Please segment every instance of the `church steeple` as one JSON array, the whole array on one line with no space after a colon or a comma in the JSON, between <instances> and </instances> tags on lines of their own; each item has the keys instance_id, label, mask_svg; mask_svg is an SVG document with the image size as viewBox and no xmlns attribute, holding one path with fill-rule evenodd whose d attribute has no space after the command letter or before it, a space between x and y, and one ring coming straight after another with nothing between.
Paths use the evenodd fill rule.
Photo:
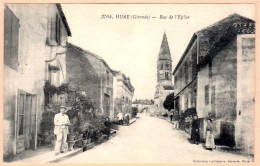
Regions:
<instances>
[{"instance_id":1,"label":"church steeple","mask_svg":"<svg viewBox=\"0 0 260 166\"><path fill-rule=\"evenodd\" d=\"M157 83L160 84L172 84L172 74L171 76L172 68L172 61L169 47L166 34L164 31L164 33L160 49L157 61Z\"/></svg>"},{"instance_id":2,"label":"church steeple","mask_svg":"<svg viewBox=\"0 0 260 166\"><path fill-rule=\"evenodd\" d=\"M171 55L167 39L166 33L164 31L164 33L160 49L158 57L158 60L172 60L171 57Z\"/></svg>"},{"instance_id":3,"label":"church steeple","mask_svg":"<svg viewBox=\"0 0 260 166\"><path fill-rule=\"evenodd\" d=\"M154 99L155 103L155 104L160 112L161 116L162 115L168 111L164 109L163 104L164 101L167 95L174 92L173 88L174 89L172 81L172 60L170 51L167 39L166 33L164 32L158 57L157 62L157 82Z\"/></svg>"}]
</instances>

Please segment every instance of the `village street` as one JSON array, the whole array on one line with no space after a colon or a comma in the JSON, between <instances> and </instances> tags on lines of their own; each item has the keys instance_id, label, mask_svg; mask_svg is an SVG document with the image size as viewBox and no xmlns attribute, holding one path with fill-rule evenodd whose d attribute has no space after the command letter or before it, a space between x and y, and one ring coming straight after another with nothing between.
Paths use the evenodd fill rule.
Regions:
<instances>
[{"instance_id":1,"label":"village street","mask_svg":"<svg viewBox=\"0 0 260 166\"><path fill-rule=\"evenodd\" d=\"M136 122L129 126L121 126L116 136L111 138L110 140L94 148L61 162L67 163L184 163L205 162L215 160L215 164L221 161L237 161L238 158L241 163L244 158L244 160L251 160L248 158L221 151L208 151L203 148L201 144L200 145L190 144L187 139L187 135L182 131L176 130L172 128L172 124L162 119L154 117L146 116L145 113L139 114Z\"/></svg>"}]
</instances>

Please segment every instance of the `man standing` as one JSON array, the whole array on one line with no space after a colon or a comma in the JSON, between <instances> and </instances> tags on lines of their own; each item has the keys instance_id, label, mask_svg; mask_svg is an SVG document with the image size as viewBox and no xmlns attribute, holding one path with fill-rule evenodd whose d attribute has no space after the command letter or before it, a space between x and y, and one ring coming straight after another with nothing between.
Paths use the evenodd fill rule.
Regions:
<instances>
[{"instance_id":1,"label":"man standing","mask_svg":"<svg viewBox=\"0 0 260 166\"><path fill-rule=\"evenodd\" d=\"M128 113L127 112L125 116L126 122L127 127L129 124L130 118L130 114Z\"/></svg>"},{"instance_id":2,"label":"man standing","mask_svg":"<svg viewBox=\"0 0 260 166\"><path fill-rule=\"evenodd\" d=\"M54 129L54 133L56 136L55 154L56 155L57 155L61 152L66 152L68 149L67 140L67 136L69 132L68 127L70 124L69 118L68 117L65 113L66 109L67 110L65 106L61 106L60 109L60 113L56 114L54 118L54 123L55 127Z\"/></svg>"},{"instance_id":3,"label":"man standing","mask_svg":"<svg viewBox=\"0 0 260 166\"><path fill-rule=\"evenodd\" d=\"M174 120L173 119L173 113L174 113L172 109L169 111L170 117L170 121Z\"/></svg>"},{"instance_id":4,"label":"man standing","mask_svg":"<svg viewBox=\"0 0 260 166\"><path fill-rule=\"evenodd\" d=\"M173 119L174 127L175 129L179 129L179 118L180 120L179 115L178 111L173 111Z\"/></svg>"},{"instance_id":5,"label":"man standing","mask_svg":"<svg viewBox=\"0 0 260 166\"><path fill-rule=\"evenodd\" d=\"M196 115L194 115L192 123L191 135L191 139L194 143L198 144L200 142L199 127L199 123L198 116Z\"/></svg>"},{"instance_id":6,"label":"man standing","mask_svg":"<svg viewBox=\"0 0 260 166\"><path fill-rule=\"evenodd\" d=\"M118 120L120 125L123 125L123 114L124 113L120 112L117 114Z\"/></svg>"}]
</instances>

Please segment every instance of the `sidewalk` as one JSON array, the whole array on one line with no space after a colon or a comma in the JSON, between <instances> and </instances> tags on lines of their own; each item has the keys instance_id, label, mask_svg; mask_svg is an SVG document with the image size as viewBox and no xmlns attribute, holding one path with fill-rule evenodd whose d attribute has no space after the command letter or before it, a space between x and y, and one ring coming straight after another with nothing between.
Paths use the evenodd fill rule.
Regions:
<instances>
[{"instance_id":1,"label":"sidewalk","mask_svg":"<svg viewBox=\"0 0 260 166\"><path fill-rule=\"evenodd\" d=\"M44 147L38 147L40 148L36 151L29 149L21 153L16 155L15 158L10 162L13 163L52 163L60 161L73 156L75 155L83 152L83 148L79 148L72 150L74 151L69 151L66 153L62 153L56 156L55 157L54 152L52 148L47 146L42 146Z\"/></svg>"},{"instance_id":2,"label":"sidewalk","mask_svg":"<svg viewBox=\"0 0 260 166\"><path fill-rule=\"evenodd\" d=\"M245 153L241 151L227 146L221 145L215 145L216 149L214 150L225 152L234 154L239 155L246 156L244 157L249 157L253 158L253 156ZM188 139L190 138L190 135L186 132L182 130L179 130L183 135L184 136ZM159 118L167 121L172 124L174 124L169 118L159 117L157 118ZM201 143L202 146L204 146L204 143Z\"/></svg>"},{"instance_id":3,"label":"sidewalk","mask_svg":"<svg viewBox=\"0 0 260 166\"><path fill-rule=\"evenodd\" d=\"M78 148L74 148L74 150L73 151L69 151L65 153L60 153L59 155L55 156L53 148L48 146L40 146L36 151L29 149L19 154L15 155L15 157L10 161L5 161L8 163L54 163L59 162L66 159L74 156L83 152L84 147ZM134 123L136 120L136 118L134 118L130 120L130 124ZM110 136L114 137L116 135L116 131L115 133ZM89 148L87 146L87 149L91 149L93 147ZM96 146L100 145L98 144L99 145L94 145ZM103 143L102 141L101 145ZM106 142L105 140L104 142Z\"/></svg>"},{"instance_id":4,"label":"sidewalk","mask_svg":"<svg viewBox=\"0 0 260 166\"><path fill-rule=\"evenodd\" d=\"M136 118L132 118L131 120L130 118L129 124L135 123L134 122L138 119Z\"/></svg>"}]
</instances>

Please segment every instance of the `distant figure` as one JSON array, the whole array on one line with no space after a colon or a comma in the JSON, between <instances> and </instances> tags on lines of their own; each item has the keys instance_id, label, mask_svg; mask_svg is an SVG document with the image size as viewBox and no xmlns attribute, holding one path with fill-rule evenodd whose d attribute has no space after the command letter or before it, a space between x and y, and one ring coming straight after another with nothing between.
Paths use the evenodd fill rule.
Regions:
<instances>
[{"instance_id":1,"label":"distant figure","mask_svg":"<svg viewBox=\"0 0 260 166\"><path fill-rule=\"evenodd\" d=\"M128 127L130 119L130 114L128 113L126 113L125 118L126 124Z\"/></svg>"},{"instance_id":2,"label":"distant figure","mask_svg":"<svg viewBox=\"0 0 260 166\"><path fill-rule=\"evenodd\" d=\"M180 119L178 111L174 111L173 116L173 121L174 127L175 129L179 129L179 121Z\"/></svg>"},{"instance_id":3,"label":"distant figure","mask_svg":"<svg viewBox=\"0 0 260 166\"><path fill-rule=\"evenodd\" d=\"M105 128L104 133L109 137L106 139L109 139L110 135L111 123L108 116L107 118L106 116L104 124L105 126Z\"/></svg>"},{"instance_id":4,"label":"distant figure","mask_svg":"<svg viewBox=\"0 0 260 166\"><path fill-rule=\"evenodd\" d=\"M174 113L173 110L170 110L170 121L173 121L173 117Z\"/></svg>"},{"instance_id":5,"label":"distant figure","mask_svg":"<svg viewBox=\"0 0 260 166\"><path fill-rule=\"evenodd\" d=\"M65 114L66 108L65 106L61 106L60 109L60 113L56 114L54 118L54 123L55 127L54 130L54 134L55 134L57 138L55 148L55 155L57 155L61 152L67 152L68 150L67 140L67 136L69 132L68 125L69 127L70 123L68 116Z\"/></svg>"},{"instance_id":6,"label":"distant figure","mask_svg":"<svg viewBox=\"0 0 260 166\"><path fill-rule=\"evenodd\" d=\"M191 140L198 145L199 141L200 141L199 128L199 122L198 117L196 114L193 118L192 124L191 135Z\"/></svg>"},{"instance_id":7,"label":"distant figure","mask_svg":"<svg viewBox=\"0 0 260 166\"><path fill-rule=\"evenodd\" d=\"M207 149L212 150L213 150L214 147L215 149L215 143L214 139L213 126L212 119L208 119L207 123L206 132L206 143L205 145Z\"/></svg>"},{"instance_id":8,"label":"distant figure","mask_svg":"<svg viewBox=\"0 0 260 166\"><path fill-rule=\"evenodd\" d=\"M119 124L122 125L123 125L123 114L124 113L120 112L117 114Z\"/></svg>"}]
</instances>

